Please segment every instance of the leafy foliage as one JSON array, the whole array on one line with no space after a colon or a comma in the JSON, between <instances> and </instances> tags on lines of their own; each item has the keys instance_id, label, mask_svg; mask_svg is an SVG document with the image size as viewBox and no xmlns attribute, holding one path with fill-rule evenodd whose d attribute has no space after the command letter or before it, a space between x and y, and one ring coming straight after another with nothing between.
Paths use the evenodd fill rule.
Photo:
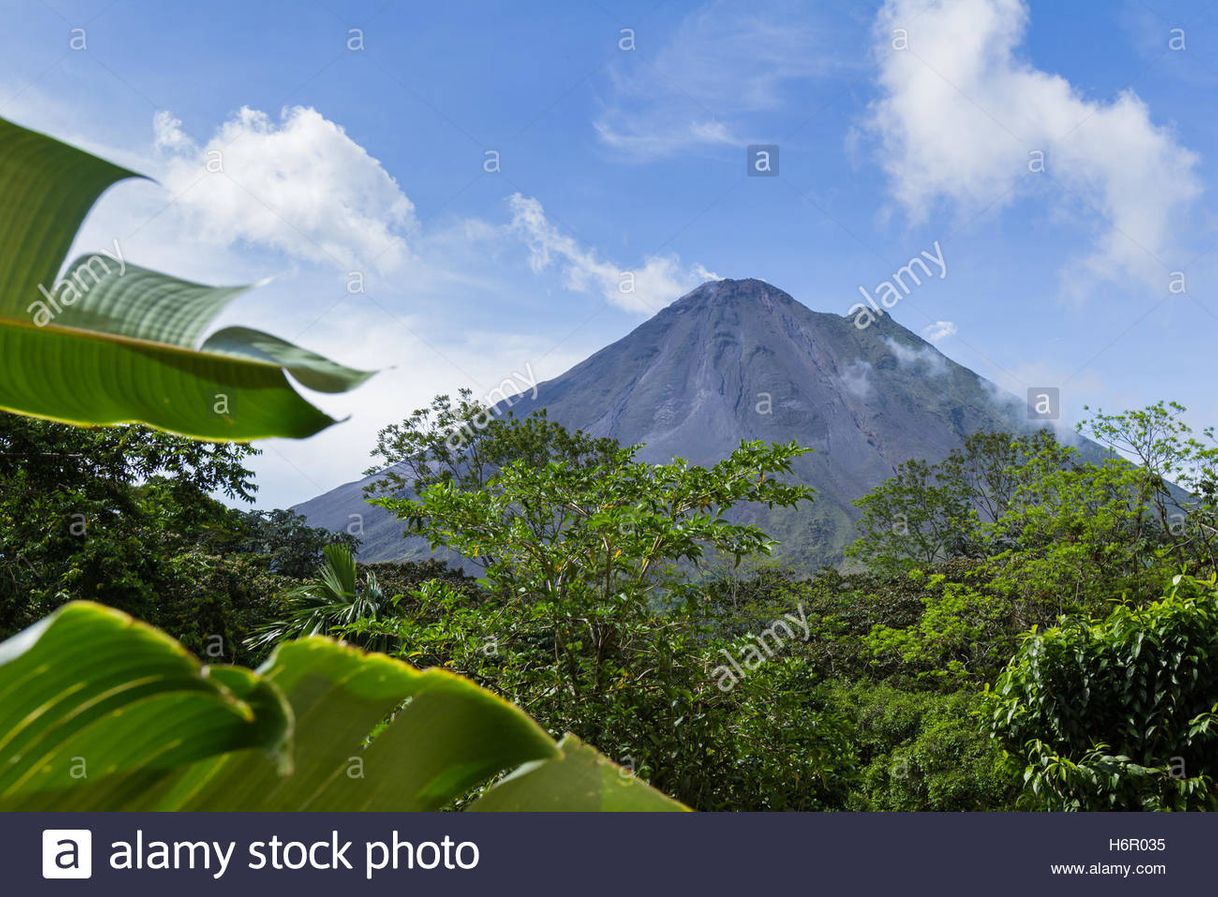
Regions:
<instances>
[{"instance_id":1,"label":"leafy foliage","mask_svg":"<svg viewBox=\"0 0 1218 897\"><path fill-rule=\"evenodd\" d=\"M242 551L265 557L270 571L276 574L298 579L309 578L323 561L325 546L332 544L346 545L353 553L359 546L359 538L347 533L332 533L326 530L309 526L305 517L291 510L275 509L268 511L248 511L242 522L247 534L238 547Z\"/></svg>"},{"instance_id":2,"label":"leafy foliage","mask_svg":"<svg viewBox=\"0 0 1218 897\"><path fill-rule=\"evenodd\" d=\"M445 578L422 582L394 597L395 612L338 629L345 638L385 640L413 662L452 667L526 705L552 731L574 731L668 791L703 806L818 806L810 783L824 775L812 758L840 755L841 730L821 711L793 692L783 720L763 685L767 672L729 696L720 691L714 673L721 645L686 571L715 557L740 559L768 551L771 543L757 527L730 520L731 509L751 503L788 507L811 496L809 489L781 482L799 448L748 443L715 467L642 464L632 449L564 430L538 414L524 420L492 415L466 427L480 412L465 393L456 407L445 396L382 435L375 455L396 462L396 478L385 476L375 502L399 514L413 531L482 564L483 576L476 587ZM790 788L767 794L747 790L752 780L742 771L764 762L776 779L785 771L764 744L762 720L780 720L784 739L819 746L809 757L801 798L789 799ZM468 442L449 455L454 427ZM742 735L751 726L757 738Z\"/></svg>"},{"instance_id":3,"label":"leafy foliage","mask_svg":"<svg viewBox=\"0 0 1218 897\"><path fill-rule=\"evenodd\" d=\"M211 494L252 497L244 446L196 443L138 428L84 430L10 417L0 432L0 559L22 563L25 574L0 581L7 626L29 621L71 597L108 597L167 628L209 661L251 661L280 645L259 675L205 668L239 705L258 680L280 690L291 709L302 681L282 665L311 657L337 676L357 651L314 657L321 633L384 651L412 667L375 667L392 681L414 666L464 676L525 708L552 737L574 732L539 767L523 770L490 792L466 779L444 795L450 806L480 809L634 806L619 783L644 781L701 810L793 810L1187 809L1214 806L1215 594L1208 528L1214 515L1210 449L1183 426L1173 405L1093 418L1088 433L1129 457L1085 461L1048 435L979 434L942 462L911 462L861 502L864 535L852 553L857 569L795 580L765 559L771 540L748 521L755 506L789 507L810 497L805 487L784 481L799 447L748 443L714 467L640 463L634 449L566 430L538 415L522 420L481 407L462 392L455 403L444 396L381 435L375 455L387 468L370 494L433 543L477 562L479 579L432 561L361 566L354 560L355 539L313 529L290 511L242 512L225 508ZM233 789L258 789L259 807L432 806L415 777L342 793L294 785L265 745L193 763ZM367 761L409 748L399 719L409 687L375 702L339 687L326 699L340 717L354 700L363 715L317 742L298 740L297 758L322 750L334 781L340 757ZM179 769L148 786L148 806L171 806L189 774ZM84 507L87 535L69 539L46 520L71 520ZM1202 578L1181 577L1160 602L1161 587L1184 567ZM53 799L102 801L86 788ZM597 743L620 767L585 747Z\"/></svg>"},{"instance_id":4,"label":"leafy foliage","mask_svg":"<svg viewBox=\"0 0 1218 897\"><path fill-rule=\"evenodd\" d=\"M1004 433L978 433L967 437L962 448L935 464L916 459L900 464L892 477L855 502L862 512L859 524L860 539L846 551L878 571L901 572L917 565L932 565L958 558L979 558L1007 546L996 531L996 524L1005 518L1025 487L1035 482L1040 474L1071 466L1074 451L1058 444L1049 432L1041 430L1023 437Z\"/></svg>"},{"instance_id":5,"label":"leafy foliage","mask_svg":"<svg viewBox=\"0 0 1218 897\"><path fill-rule=\"evenodd\" d=\"M670 563L701 560L708 549L739 559L769 549L772 543L758 527L727 522L724 512L743 501L788 507L811 496L808 487L784 484L773 476L790 472L790 460L805 451L794 445L770 446L749 442L711 469L694 467L679 459L668 465L637 464L633 447L613 450L599 462L580 466L550 460L540 467L520 459L511 461L491 475L482 488L463 489L458 481L446 480L426 486L418 499L380 498L373 502L400 515L411 531L426 535L434 547L446 546L467 557L484 559L487 578L495 588L524 598L607 603L620 595L633 596L652 585ZM517 438L529 425L505 428Z\"/></svg>"},{"instance_id":6,"label":"leafy foliage","mask_svg":"<svg viewBox=\"0 0 1218 897\"><path fill-rule=\"evenodd\" d=\"M945 694L933 691L907 690L891 684L856 683L840 687L835 700L852 710L854 743L859 771L846 805L851 809L865 811L962 811L1003 810L1012 807L1018 791L1018 781L1005 767L1001 750L986 732L980 714L983 705L977 694L966 689Z\"/></svg>"},{"instance_id":7,"label":"leafy foliage","mask_svg":"<svg viewBox=\"0 0 1218 897\"><path fill-rule=\"evenodd\" d=\"M1060 626L1029 634L990 694L993 731L1026 766L1024 775L1035 801L1051 809L1218 809L1218 732L1214 714L1218 712L1218 586L1213 578L1203 582L1178 575L1166 597L1143 608L1118 606L1102 621L1065 619Z\"/></svg>"},{"instance_id":8,"label":"leafy foliage","mask_svg":"<svg viewBox=\"0 0 1218 897\"><path fill-rule=\"evenodd\" d=\"M114 252L81 257L59 276L75 234L98 197L113 184L137 175L66 144L0 119L0 324L0 408L46 419L86 425L144 423L167 431L209 440L246 440L267 436L305 437L336 422L298 395L287 380L287 372L307 387L326 392L347 392L371 375L345 367L272 336L244 328L226 328L199 342L208 325L243 288L202 286L127 264L117 243Z\"/></svg>"},{"instance_id":9,"label":"leafy foliage","mask_svg":"<svg viewBox=\"0 0 1218 897\"><path fill-rule=\"evenodd\" d=\"M579 470L608 460L619 447L613 439L591 437L581 431L571 432L549 420L543 410L522 420L473 401L471 389L460 389L456 402L448 395L437 395L427 407L414 410L404 421L381 429L371 455L379 461L365 473L378 478L365 489L369 497L409 497L434 484L449 483L465 491L479 490L495 472L510 462L519 462L531 468L540 468L551 462Z\"/></svg>"},{"instance_id":10,"label":"leafy foliage","mask_svg":"<svg viewBox=\"0 0 1218 897\"><path fill-rule=\"evenodd\" d=\"M1011 627L1010 605L973 585L971 575L955 582L942 572L926 576L913 570L908 577L922 587L922 612L915 623L897 628L880 622L865 635L864 644L880 664L893 655L901 667L916 678L945 685L963 685L996 669L1008 659Z\"/></svg>"},{"instance_id":11,"label":"leafy foliage","mask_svg":"<svg viewBox=\"0 0 1218 897\"><path fill-rule=\"evenodd\" d=\"M527 764L503 796L492 786L484 809L563 810L679 810L681 806L619 770L574 739L556 745L520 710L458 677L436 669L423 672L380 655L368 655L319 637L285 643L258 673L238 667L202 667L169 637L106 608L74 602L0 647L0 719L6 762L0 774L0 809L311 810L429 810L442 808L502 773Z\"/></svg>"},{"instance_id":12,"label":"leafy foliage","mask_svg":"<svg viewBox=\"0 0 1218 897\"><path fill-rule=\"evenodd\" d=\"M373 573L369 572L361 584L354 555L350 547L335 542L323 547L324 559L314 580L288 590L283 596L284 616L263 625L247 640L248 647L256 649L283 641L338 630L359 620L375 622L387 600Z\"/></svg>"},{"instance_id":13,"label":"leafy foliage","mask_svg":"<svg viewBox=\"0 0 1218 897\"><path fill-rule=\"evenodd\" d=\"M149 616L178 592L174 563L185 553L218 554L232 546L230 513L210 495L217 493L232 499L251 499L255 488L244 462L254 451L242 445L200 443L136 427L83 429L0 413L0 613L0 626L6 631L32 622L69 598L106 599L134 613Z\"/></svg>"}]
</instances>

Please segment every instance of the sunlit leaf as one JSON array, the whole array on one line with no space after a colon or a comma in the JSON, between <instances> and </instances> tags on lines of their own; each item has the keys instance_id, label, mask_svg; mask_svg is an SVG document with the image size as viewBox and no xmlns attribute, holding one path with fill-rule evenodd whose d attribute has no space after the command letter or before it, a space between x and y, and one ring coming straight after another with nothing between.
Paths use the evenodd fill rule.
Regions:
<instances>
[{"instance_id":1,"label":"sunlit leaf","mask_svg":"<svg viewBox=\"0 0 1218 897\"><path fill-rule=\"evenodd\" d=\"M203 666L166 635L100 605L77 601L0 646L0 810L336 810L408 811L442 809L506 773L478 802L478 809L657 810L682 809L680 805L631 777L590 748L569 737L560 747L525 712L461 677L439 669L422 671L383 655L369 654L319 636L283 644L260 671Z\"/></svg>"},{"instance_id":2,"label":"sunlit leaf","mask_svg":"<svg viewBox=\"0 0 1218 897\"><path fill-rule=\"evenodd\" d=\"M198 344L214 317L245 287L212 287L188 282L130 264L119 244L78 259L59 276L68 250L84 218L102 192L115 183L138 175L49 137L0 119L0 410L69 423L89 425L140 423L183 435L211 440L248 440L261 437L305 437L336 422L297 394L285 371L306 387L326 392L347 392L371 375L345 367L271 335L244 328L227 328Z\"/></svg>"}]
</instances>

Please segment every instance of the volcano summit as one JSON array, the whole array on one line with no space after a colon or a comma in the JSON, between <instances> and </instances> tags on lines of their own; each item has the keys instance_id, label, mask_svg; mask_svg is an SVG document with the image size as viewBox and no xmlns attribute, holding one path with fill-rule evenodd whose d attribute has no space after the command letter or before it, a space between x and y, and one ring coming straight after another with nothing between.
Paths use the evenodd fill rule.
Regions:
<instances>
[{"instance_id":1,"label":"volcano summit","mask_svg":"<svg viewBox=\"0 0 1218 897\"><path fill-rule=\"evenodd\" d=\"M745 518L760 524L782 542L777 555L804 569L840 562L843 548L854 538L855 500L892 475L896 465L912 458L940 460L974 432L1028 430L1023 405L884 314L862 330L847 316L813 311L782 290L756 279L710 281L696 288L623 337L556 378L511 401L511 412L519 417L544 407L552 420L627 444L642 444L639 459L659 463L678 455L695 464L711 464L725 457L744 440L795 441L814 450L795 462L795 476L816 489L815 502L787 511L745 510ZM366 506L362 494L363 481L345 485L296 507L313 525L342 530L354 513L363 515L365 534L363 560L388 560L427 554L425 545L400 539L401 526L383 510Z\"/></svg>"}]
</instances>

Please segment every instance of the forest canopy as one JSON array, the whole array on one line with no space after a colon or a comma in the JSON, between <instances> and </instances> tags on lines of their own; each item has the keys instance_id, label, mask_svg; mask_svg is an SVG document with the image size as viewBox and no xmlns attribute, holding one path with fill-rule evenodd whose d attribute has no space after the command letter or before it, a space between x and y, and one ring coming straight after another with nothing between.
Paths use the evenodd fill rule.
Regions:
<instances>
[{"instance_id":1,"label":"forest canopy","mask_svg":"<svg viewBox=\"0 0 1218 897\"><path fill-rule=\"evenodd\" d=\"M1214 576L1215 452L1207 435L1191 433L1169 403L1123 414L1094 413L1082 429L1111 452L1091 458L1047 432L976 434L945 459L909 462L860 500L860 535L843 566L800 577L767 559L774 542L742 512L757 506L789 507L816 497L789 476L800 446L746 443L713 467L641 463L634 449L566 430L543 416L493 418L455 455L444 435L481 409L465 397L437 401L382 434L373 456L393 473L376 483L368 497L401 518L406 531L469 560L465 572L436 561L363 565L354 560L355 538L316 530L290 511L254 512L228 506L254 497L246 447L189 442L136 427L84 430L8 416L0 417L0 610L6 635L73 598L101 599L169 631L204 659L256 662L284 639L320 632L409 662L458 672L522 706L552 735L571 731L641 778L694 808L748 810L1200 809L1218 807L1213 740L1218 729L1218 584Z\"/></svg>"}]
</instances>

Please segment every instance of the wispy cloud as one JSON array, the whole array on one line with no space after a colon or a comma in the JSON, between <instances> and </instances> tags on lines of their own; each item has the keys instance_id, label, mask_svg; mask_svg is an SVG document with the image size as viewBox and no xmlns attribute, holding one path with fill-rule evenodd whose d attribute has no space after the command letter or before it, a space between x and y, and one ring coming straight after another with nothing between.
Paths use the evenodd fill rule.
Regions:
<instances>
[{"instance_id":1,"label":"wispy cloud","mask_svg":"<svg viewBox=\"0 0 1218 897\"><path fill-rule=\"evenodd\" d=\"M870 378L872 367L870 363L862 359L858 359L845 366L840 377L843 387L851 394L860 398L864 398L869 395L872 389Z\"/></svg>"},{"instance_id":2,"label":"wispy cloud","mask_svg":"<svg viewBox=\"0 0 1218 897\"><path fill-rule=\"evenodd\" d=\"M1076 200L1103 223L1093 249L1081 262L1088 282L1134 278L1163 291L1179 219L1201 189L1194 170L1198 159L1165 126L1153 123L1148 106L1130 90L1105 103L1086 99L1066 78L1037 69L1016 55L1028 23L1028 10L1022 0L888 0L877 18L875 37L882 97L871 109L870 125L882 142L882 157L896 199L915 221L923 220L943 200L969 215L1011 202L1033 186L1037 176L1052 178L1058 193Z\"/></svg>"},{"instance_id":3,"label":"wispy cloud","mask_svg":"<svg viewBox=\"0 0 1218 897\"><path fill-rule=\"evenodd\" d=\"M685 18L669 41L650 57L644 48L626 55L612 70L612 94L594 125L603 143L639 160L662 158L699 145L742 144L754 138L748 133L750 115L781 106L792 83L823 74L834 65L831 45L808 17L807 8L786 1L747 5L713 1Z\"/></svg>"},{"instance_id":4,"label":"wispy cloud","mask_svg":"<svg viewBox=\"0 0 1218 897\"><path fill-rule=\"evenodd\" d=\"M630 267L600 258L594 249L584 246L548 219L542 205L537 199L516 193L509 198L512 218L506 232L523 241L528 248L530 268L537 274L554 265L562 270L567 288L579 292L596 292L612 304L633 312L654 313L699 284L719 277L699 264L684 266L676 255L652 255L645 258L641 265Z\"/></svg>"},{"instance_id":5,"label":"wispy cloud","mask_svg":"<svg viewBox=\"0 0 1218 897\"><path fill-rule=\"evenodd\" d=\"M946 373L947 365L945 356L929 346L914 347L903 344L889 337L884 340L899 367L915 370L922 370L930 376L938 376Z\"/></svg>"}]
</instances>

